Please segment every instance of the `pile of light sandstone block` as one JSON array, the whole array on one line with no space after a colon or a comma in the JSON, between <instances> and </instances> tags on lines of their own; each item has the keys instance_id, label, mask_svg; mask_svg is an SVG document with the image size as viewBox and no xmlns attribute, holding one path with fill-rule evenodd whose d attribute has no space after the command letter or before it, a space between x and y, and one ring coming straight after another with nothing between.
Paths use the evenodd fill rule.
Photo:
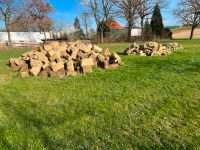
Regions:
<instances>
[{"instance_id":1,"label":"pile of light sandstone block","mask_svg":"<svg viewBox=\"0 0 200 150\"><path fill-rule=\"evenodd\" d=\"M146 42L146 43L139 45L135 43L131 45L131 46L126 49L125 49L124 53L127 55L131 55L146 56L155 56L170 55L172 52L172 50L182 50L183 48L183 46L178 44L178 43L161 44L159 44L155 42Z\"/></svg>"},{"instance_id":2,"label":"pile of light sandstone block","mask_svg":"<svg viewBox=\"0 0 200 150\"><path fill-rule=\"evenodd\" d=\"M94 67L100 67L104 69L116 68L123 64L121 59L117 53L110 53L109 49L103 49L97 46L92 44L88 44L80 42L63 42L53 41L51 42L45 43L38 47L37 50L27 52L23 54L18 58L10 58L9 63L14 72L19 70L21 77L29 77L30 75L35 76L40 76L56 78L61 78L67 76L75 76L79 74L91 73Z\"/></svg>"}]
</instances>

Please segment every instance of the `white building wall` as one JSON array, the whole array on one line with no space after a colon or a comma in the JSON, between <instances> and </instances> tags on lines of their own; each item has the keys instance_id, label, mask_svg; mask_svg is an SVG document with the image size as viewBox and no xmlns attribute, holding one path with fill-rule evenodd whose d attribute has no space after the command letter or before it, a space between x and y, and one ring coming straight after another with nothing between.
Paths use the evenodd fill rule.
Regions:
<instances>
[{"instance_id":1,"label":"white building wall","mask_svg":"<svg viewBox=\"0 0 200 150\"><path fill-rule=\"evenodd\" d=\"M21 41L30 42L28 41L33 41L38 43L42 42L42 39L44 39L44 33L36 32L11 32L11 38L13 42ZM5 42L8 41L8 37L7 32L0 32L0 40L1 42ZM49 32L46 32L46 36L48 40L50 37L50 36Z\"/></svg>"},{"instance_id":2,"label":"white building wall","mask_svg":"<svg viewBox=\"0 0 200 150\"><path fill-rule=\"evenodd\" d=\"M140 29L133 29L131 30L131 34L132 38L134 36L141 36L142 32L142 30Z\"/></svg>"}]
</instances>

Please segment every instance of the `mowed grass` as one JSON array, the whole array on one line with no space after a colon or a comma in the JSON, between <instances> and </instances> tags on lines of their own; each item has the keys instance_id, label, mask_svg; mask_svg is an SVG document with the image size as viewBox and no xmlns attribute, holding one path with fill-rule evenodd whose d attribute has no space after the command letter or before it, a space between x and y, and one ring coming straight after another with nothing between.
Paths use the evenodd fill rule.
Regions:
<instances>
[{"instance_id":1,"label":"mowed grass","mask_svg":"<svg viewBox=\"0 0 200 150\"><path fill-rule=\"evenodd\" d=\"M175 51L171 56L155 57L147 57L125 56L121 55L125 65L116 70L109 70L95 69L93 73L76 77L67 77L63 79L53 79L37 78L33 77L25 79L20 78L18 73L13 73L7 65L9 57L17 57L26 50L0 50L0 149L32 149L36 150L45 149L128 149L188 149L200 149L200 40L190 40L176 41L184 46L186 50L180 51ZM122 52L130 43L112 44L99 45L103 47L108 47L113 51Z\"/></svg>"}]
</instances>

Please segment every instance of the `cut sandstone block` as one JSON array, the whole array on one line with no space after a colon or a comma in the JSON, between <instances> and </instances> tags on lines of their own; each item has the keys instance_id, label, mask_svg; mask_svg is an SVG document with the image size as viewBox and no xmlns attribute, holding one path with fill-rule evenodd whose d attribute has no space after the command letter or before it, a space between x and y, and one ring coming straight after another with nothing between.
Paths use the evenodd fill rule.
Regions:
<instances>
[{"instance_id":1,"label":"cut sandstone block","mask_svg":"<svg viewBox=\"0 0 200 150\"><path fill-rule=\"evenodd\" d=\"M82 73L85 73L83 74L87 73L91 73L92 71L92 66L83 66L82 69Z\"/></svg>"},{"instance_id":2,"label":"cut sandstone block","mask_svg":"<svg viewBox=\"0 0 200 150\"><path fill-rule=\"evenodd\" d=\"M55 72L59 70L64 68L64 64L65 63L61 62L56 63L54 62L50 64L51 69Z\"/></svg>"},{"instance_id":3,"label":"cut sandstone block","mask_svg":"<svg viewBox=\"0 0 200 150\"><path fill-rule=\"evenodd\" d=\"M101 53L103 49L95 45L94 44L93 49L94 51L100 53Z\"/></svg>"},{"instance_id":4,"label":"cut sandstone block","mask_svg":"<svg viewBox=\"0 0 200 150\"><path fill-rule=\"evenodd\" d=\"M16 65L21 66L25 63L27 63L23 60L17 59L14 61Z\"/></svg>"},{"instance_id":5,"label":"cut sandstone block","mask_svg":"<svg viewBox=\"0 0 200 150\"><path fill-rule=\"evenodd\" d=\"M9 61L10 66L13 67L11 66L16 63L14 62L18 59L16 58L10 58Z\"/></svg>"},{"instance_id":6,"label":"cut sandstone block","mask_svg":"<svg viewBox=\"0 0 200 150\"><path fill-rule=\"evenodd\" d=\"M103 62L107 59L101 54L99 54L97 57L99 61Z\"/></svg>"},{"instance_id":7,"label":"cut sandstone block","mask_svg":"<svg viewBox=\"0 0 200 150\"><path fill-rule=\"evenodd\" d=\"M63 68L58 71L59 73L59 77L61 78L65 77L66 73L66 72L64 68Z\"/></svg>"},{"instance_id":8,"label":"cut sandstone block","mask_svg":"<svg viewBox=\"0 0 200 150\"><path fill-rule=\"evenodd\" d=\"M79 74L75 71L68 71L67 74L67 76L73 76L73 77L78 75Z\"/></svg>"},{"instance_id":9,"label":"cut sandstone block","mask_svg":"<svg viewBox=\"0 0 200 150\"><path fill-rule=\"evenodd\" d=\"M48 50L47 54L49 57L53 56L56 52L53 50L49 51Z\"/></svg>"},{"instance_id":10,"label":"cut sandstone block","mask_svg":"<svg viewBox=\"0 0 200 150\"><path fill-rule=\"evenodd\" d=\"M115 69L119 67L119 64L110 64L110 68Z\"/></svg>"},{"instance_id":11,"label":"cut sandstone block","mask_svg":"<svg viewBox=\"0 0 200 150\"><path fill-rule=\"evenodd\" d=\"M43 64L42 68L45 69L48 67L49 67L49 63L44 63L46 64Z\"/></svg>"},{"instance_id":12,"label":"cut sandstone block","mask_svg":"<svg viewBox=\"0 0 200 150\"><path fill-rule=\"evenodd\" d=\"M85 53L89 53L91 51L92 47L91 43L90 45L83 45L80 49L81 51Z\"/></svg>"},{"instance_id":13,"label":"cut sandstone block","mask_svg":"<svg viewBox=\"0 0 200 150\"><path fill-rule=\"evenodd\" d=\"M45 70L44 70L40 72L39 76L43 77L47 77L45 78L49 77L49 73Z\"/></svg>"},{"instance_id":14,"label":"cut sandstone block","mask_svg":"<svg viewBox=\"0 0 200 150\"><path fill-rule=\"evenodd\" d=\"M74 59L75 60L79 51L79 49L75 48L74 48L71 55L72 59Z\"/></svg>"},{"instance_id":15,"label":"cut sandstone block","mask_svg":"<svg viewBox=\"0 0 200 150\"><path fill-rule=\"evenodd\" d=\"M83 58L81 59L86 58L87 58L87 55L81 51L78 52L78 57Z\"/></svg>"},{"instance_id":16,"label":"cut sandstone block","mask_svg":"<svg viewBox=\"0 0 200 150\"><path fill-rule=\"evenodd\" d=\"M45 51L51 51L53 48L53 46L48 44L44 44L43 47Z\"/></svg>"},{"instance_id":17,"label":"cut sandstone block","mask_svg":"<svg viewBox=\"0 0 200 150\"><path fill-rule=\"evenodd\" d=\"M82 67L87 66L93 66L94 64L94 62L92 58L85 58L81 60L81 65Z\"/></svg>"},{"instance_id":18,"label":"cut sandstone block","mask_svg":"<svg viewBox=\"0 0 200 150\"><path fill-rule=\"evenodd\" d=\"M113 58L116 59L121 60L121 58L115 51L112 55Z\"/></svg>"},{"instance_id":19,"label":"cut sandstone block","mask_svg":"<svg viewBox=\"0 0 200 150\"><path fill-rule=\"evenodd\" d=\"M28 66L28 64L24 63L26 64L23 64L20 70L20 72L28 72L29 71Z\"/></svg>"},{"instance_id":20,"label":"cut sandstone block","mask_svg":"<svg viewBox=\"0 0 200 150\"><path fill-rule=\"evenodd\" d=\"M32 67L30 71L30 73L34 76L38 76L41 70L41 67L35 66L37 67Z\"/></svg>"},{"instance_id":21,"label":"cut sandstone block","mask_svg":"<svg viewBox=\"0 0 200 150\"><path fill-rule=\"evenodd\" d=\"M110 67L109 62L105 61L106 62L102 62L98 65L102 66L100 67L104 69L109 69Z\"/></svg>"},{"instance_id":22,"label":"cut sandstone block","mask_svg":"<svg viewBox=\"0 0 200 150\"><path fill-rule=\"evenodd\" d=\"M53 49L54 47L54 49L59 46L59 42L57 41L52 41L48 44L52 46Z\"/></svg>"},{"instance_id":23,"label":"cut sandstone block","mask_svg":"<svg viewBox=\"0 0 200 150\"><path fill-rule=\"evenodd\" d=\"M18 66L14 63L12 64L11 65L12 69L14 72L19 71L20 71L21 67L22 66Z\"/></svg>"},{"instance_id":24,"label":"cut sandstone block","mask_svg":"<svg viewBox=\"0 0 200 150\"><path fill-rule=\"evenodd\" d=\"M57 46L55 49L56 51L63 52L67 50L67 46Z\"/></svg>"},{"instance_id":25,"label":"cut sandstone block","mask_svg":"<svg viewBox=\"0 0 200 150\"><path fill-rule=\"evenodd\" d=\"M66 64L67 71L74 71L74 64L72 60L71 61L67 61Z\"/></svg>"},{"instance_id":26,"label":"cut sandstone block","mask_svg":"<svg viewBox=\"0 0 200 150\"><path fill-rule=\"evenodd\" d=\"M51 69L49 68L51 67L48 67L44 69L40 72L39 76L45 77L49 77Z\"/></svg>"},{"instance_id":27,"label":"cut sandstone block","mask_svg":"<svg viewBox=\"0 0 200 150\"><path fill-rule=\"evenodd\" d=\"M43 65L43 63L39 60L31 59L30 62L30 66L33 67L42 67Z\"/></svg>"},{"instance_id":28,"label":"cut sandstone block","mask_svg":"<svg viewBox=\"0 0 200 150\"><path fill-rule=\"evenodd\" d=\"M59 73L57 72L51 71L50 73L50 77L53 78L59 78Z\"/></svg>"},{"instance_id":29,"label":"cut sandstone block","mask_svg":"<svg viewBox=\"0 0 200 150\"><path fill-rule=\"evenodd\" d=\"M50 61L52 62L56 60L58 60L62 57L61 56L59 51L56 51L52 57L50 57Z\"/></svg>"},{"instance_id":30,"label":"cut sandstone block","mask_svg":"<svg viewBox=\"0 0 200 150\"><path fill-rule=\"evenodd\" d=\"M20 76L23 78L25 78L29 77L29 72L27 71L22 71L24 72L20 72Z\"/></svg>"},{"instance_id":31,"label":"cut sandstone block","mask_svg":"<svg viewBox=\"0 0 200 150\"><path fill-rule=\"evenodd\" d=\"M63 78L65 75L65 70L63 69L60 70L55 72L51 71L50 73L50 77L55 78Z\"/></svg>"},{"instance_id":32,"label":"cut sandstone block","mask_svg":"<svg viewBox=\"0 0 200 150\"><path fill-rule=\"evenodd\" d=\"M107 48L102 51L102 55L106 58L106 60L109 58L110 54L110 52L108 48Z\"/></svg>"},{"instance_id":33,"label":"cut sandstone block","mask_svg":"<svg viewBox=\"0 0 200 150\"><path fill-rule=\"evenodd\" d=\"M39 60L46 63L49 62L47 57L42 53L41 52L37 52L34 54L38 57L38 61Z\"/></svg>"}]
</instances>

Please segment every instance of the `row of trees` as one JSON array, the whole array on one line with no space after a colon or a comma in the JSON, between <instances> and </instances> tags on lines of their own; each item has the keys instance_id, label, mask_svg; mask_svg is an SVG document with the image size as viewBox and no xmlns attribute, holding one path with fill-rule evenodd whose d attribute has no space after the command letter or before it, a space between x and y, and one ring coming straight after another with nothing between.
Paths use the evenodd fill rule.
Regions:
<instances>
[{"instance_id":1,"label":"row of trees","mask_svg":"<svg viewBox=\"0 0 200 150\"><path fill-rule=\"evenodd\" d=\"M105 30L106 26L106 22L111 18L121 18L125 20L127 25L128 31L128 35L127 40L131 42L131 31L134 25L135 21L139 18L140 18L141 22L142 35L144 35L144 21L146 17L152 14L155 6L157 4L161 7L165 6L166 5L165 0L81 0L81 4L87 11L87 13L91 14L94 18L97 26L100 31L101 38L101 42L103 42L103 31Z\"/></svg>"},{"instance_id":2,"label":"row of trees","mask_svg":"<svg viewBox=\"0 0 200 150\"><path fill-rule=\"evenodd\" d=\"M100 31L101 42L103 42L103 31L105 30L106 26L106 22L107 22L109 18L121 18L125 20L127 25L128 31L128 36L127 40L130 41L131 39L131 30L133 27L135 22L139 17L140 21L140 25L142 30L142 37L144 37L145 31L145 19L149 17L153 12L154 10L158 13L160 7L162 9L167 7L167 1L165 0L79 0L81 1L81 5L85 8L88 14L92 15L95 20L97 27ZM200 1L198 0L179 0L179 8L175 10L174 9L174 14L181 19L182 22L191 26L192 27L191 36L192 39L194 30L200 23ZM163 17L153 18L157 15L153 15L151 25L153 34L157 35L161 35L163 28L162 18ZM162 25L159 28L158 24Z\"/></svg>"},{"instance_id":3,"label":"row of trees","mask_svg":"<svg viewBox=\"0 0 200 150\"><path fill-rule=\"evenodd\" d=\"M46 39L45 31L51 27L52 23L51 19L48 15L52 13L54 13L54 9L52 7L50 3L44 0L0 0L0 19L4 22L6 30L8 34L8 45L12 46L12 43L10 33L11 29L12 29L17 26L19 30L21 27L23 31L39 31L44 33Z\"/></svg>"}]
</instances>

